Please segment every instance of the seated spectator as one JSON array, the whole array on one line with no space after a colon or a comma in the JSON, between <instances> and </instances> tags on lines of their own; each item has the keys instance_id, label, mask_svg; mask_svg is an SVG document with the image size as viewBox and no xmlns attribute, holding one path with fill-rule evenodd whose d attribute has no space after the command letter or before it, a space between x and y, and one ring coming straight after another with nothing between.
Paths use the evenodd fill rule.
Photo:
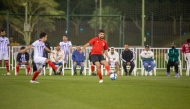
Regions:
<instances>
[{"instance_id":1,"label":"seated spectator","mask_svg":"<svg viewBox=\"0 0 190 109\"><path fill-rule=\"evenodd\" d=\"M150 75L152 75L151 71L152 71L156 64L155 64L153 59L154 57L154 53L150 50L149 45L146 45L145 48L146 49L142 51L140 55L142 59L144 68L145 68L146 72Z\"/></svg>"},{"instance_id":2,"label":"seated spectator","mask_svg":"<svg viewBox=\"0 0 190 109\"><path fill-rule=\"evenodd\" d=\"M178 78L180 77L178 73L178 69L179 61L178 56L179 58L179 52L177 48L176 50L176 46L174 42L171 44L171 49L169 49L168 54L169 60L168 58L167 69L167 74L165 75L170 76L170 67L173 66L175 67L175 71L176 73L175 77Z\"/></svg>"},{"instance_id":3,"label":"seated spectator","mask_svg":"<svg viewBox=\"0 0 190 109\"><path fill-rule=\"evenodd\" d=\"M108 55L110 59L106 58L106 60L109 64L111 68L112 66L116 67L117 73L120 77L120 70L119 59L119 55L117 51L116 52L114 47L111 47L110 52L109 50Z\"/></svg>"},{"instance_id":4,"label":"seated spectator","mask_svg":"<svg viewBox=\"0 0 190 109\"><path fill-rule=\"evenodd\" d=\"M18 75L19 71L20 64L21 65L26 65L27 71L28 76L30 73L30 68L29 57L29 53L27 52L23 53L18 53L17 55L16 62L17 60L16 67L16 75ZM26 48L24 46L19 49L22 50Z\"/></svg>"},{"instance_id":5,"label":"seated spectator","mask_svg":"<svg viewBox=\"0 0 190 109\"><path fill-rule=\"evenodd\" d=\"M65 57L64 52L61 51L60 46L58 43L55 48L56 49L51 52L55 52L50 54L50 59L54 65L57 65L60 70L62 67L63 62ZM56 74L54 69L54 71L55 76ZM60 74L61 74L61 73L60 72Z\"/></svg>"},{"instance_id":6,"label":"seated spectator","mask_svg":"<svg viewBox=\"0 0 190 109\"><path fill-rule=\"evenodd\" d=\"M121 53L120 57L122 61L122 64L124 65L122 65L125 72L125 75L129 76L130 74L131 76L131 73L133 70L135 66L134 61L133 63L134 59L134 52L129 49L129 45L126 43L125 42L124 49ZM128 73L126 66L131 66L131 67Z\"/></svg>"},{"instance_id":7,"label":"seated spectator","mask_svg":"<svg viewBox=\"0 0 190 109\"><path fill-rule=\"evenodd\" d=\"M84 53L80 53L81 47L80 49L80 45L78 45L77 44L76 49L72 54L73 65L74 75L78 75L77 74L76 68L78 64L81 68L80 71L80 75L84 75L82 73L84 69L84 64L85 58Z\"/></svg>"}]
</instances>

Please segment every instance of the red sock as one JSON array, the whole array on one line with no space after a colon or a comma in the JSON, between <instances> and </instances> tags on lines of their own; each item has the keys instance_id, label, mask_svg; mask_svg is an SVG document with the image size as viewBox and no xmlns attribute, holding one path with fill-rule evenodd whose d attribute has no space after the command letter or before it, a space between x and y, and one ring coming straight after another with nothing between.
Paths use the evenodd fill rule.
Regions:
<instances>
[{"instance_id":1,"label":"red sock","mask_svg":"<svg viewBox=\"0 0 190 109\"><path fill-rule=\"evenodd\" d=\"M100 81L102 78L101 70L99 70L97 71Z\"/></svg>"},{"instance_id":2,"label":"red sock","mask_svg":"<svg viewBox=\"0 0 190 109\"><path fill-rule=\"evenodd\" d=\"M33 76L32 80L34 81L39 74L40 73L36 71Z\"/></svg>"},{"instance_id":3,"label":"red sock","mask_svg":"<svg viewBox=\"0 0 190 109\"><path fill-rule=\"evenodd\" d=\"M5 61L6 67L7 72L9 72L9 65L8 61Z\"/></svg>"},{"instance_id":4,"label":"red sock","mask_svg":"<svg viewBox=\"0 0 190 109\"><path fill-rule=\"evenodd\" d=\"M19 71L19 65L16 65L16 73L20 72Z\"/></svg>"},{"instance_id":5,"label":"red sock","mask_svg":"<svg viewBox=\"0 0 190 109\"><path fill-rule=\"evenodd\" d=\"M48 61L48 65L54 69L55 70L58 68L50 61Z\"/></svg>"},{"instance_id":6,"label":"red sock","mask_svg":"<svg viewBox=\"0 0 190 109\"><path fill-rule=\"evenodd\" d=\"M27 72L29 75L30 70L30 66L27 66Z\"/></svg>"},{"instance_id":7,"label":"red sock","mask_svg":"<svg viewBox=\"0 0 190 109\"><path fill-rule=\"evenodd\" d=\"M110 72L110 66L106 65L105 68L107 71L108 72Z\"/></svg>"},{"instance_id":8,"label":"red sock","mask_svg":"<svg viewBox=\"0 0 190 109\"><path fill-rule=\"evenodd\" d=\"M91 66L91 71L94 72L95 67L92 65Z\"/></svg>"}]
</instances>

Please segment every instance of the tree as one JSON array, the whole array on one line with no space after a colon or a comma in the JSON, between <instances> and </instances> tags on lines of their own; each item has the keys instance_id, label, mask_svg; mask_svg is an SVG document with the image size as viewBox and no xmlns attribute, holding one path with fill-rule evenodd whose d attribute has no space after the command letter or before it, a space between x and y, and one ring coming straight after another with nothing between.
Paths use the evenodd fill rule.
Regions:
<instances>
[{"instance_id":1,"label":"tree","mask_svg":"<svg viewBox=\"0 0 190 109\"><path fill-rule=\"evenodd\" d=\"M119 10L109 6L104 6L102 9L102 15L104 15L104 17L102 17L102 21L103 23L102 27L105 31L105 39L108 43L108 38L109 34L116 30L119 30L120 20L120 18L118 16L114 17L110 15L120 15L120 11ZM93 18L92 19L88 21L88 24L93 28L95 28L96 24L96 17L91 17ZM101 23L101 21L100 23L97 19L97 25L98 27ZM96 15L96 11L94 11L93 14L93 16L95 16ZM99 9L97 9L97 14L98 16L99 14Z\"/></svg>"},{"instance_id":2,"label":"tree","mask_svg":"<svg viewBox=\"0 0 190 109\"><path fill-rule=\"evenodd\" d=\"M39 17L38 15L48 14L49 15L63 15L64 13L65 12L56 9L59 5L58 3L53 0L16 0L3 0L3 4L8 7L8 11L11 13L17 14L14 16L10 17L10 26L12 27L21 34L24 38L25 44L28 46L31 40L31 35L35 28L34 28L38 21L41 23L45 24L42 26L40 31L48 30L50 31L55 30L55 26L53 25L54 21L53 17L54 18L59 18L56 16L52 17L48 16ZM30 30L28 33L24 32L24 26L25 18L23 13L25 12L25 5L24 5L27 1L28 9L28 23L29 23L31 27L30 26ZM20 14L20 15L16 15L18 14Z\"/></svg>"}]
</instances>

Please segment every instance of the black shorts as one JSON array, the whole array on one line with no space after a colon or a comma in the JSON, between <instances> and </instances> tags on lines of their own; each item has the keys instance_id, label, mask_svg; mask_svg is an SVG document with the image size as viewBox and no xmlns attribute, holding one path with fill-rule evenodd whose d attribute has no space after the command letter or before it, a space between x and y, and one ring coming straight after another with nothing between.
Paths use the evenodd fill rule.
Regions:
<instances>
[{"instance_id":1,"label":"black shorts","mask_svg":"<svg viewBox=\"0 0 190 109\"><path fill-rule=\"evenodd\" d=\"M105 60L104 56L99 54L94 54L90 56L91 61L91 63L92 61L95 66L95 62L100 62L104 60Z\"/></svg>"}]
</instances>

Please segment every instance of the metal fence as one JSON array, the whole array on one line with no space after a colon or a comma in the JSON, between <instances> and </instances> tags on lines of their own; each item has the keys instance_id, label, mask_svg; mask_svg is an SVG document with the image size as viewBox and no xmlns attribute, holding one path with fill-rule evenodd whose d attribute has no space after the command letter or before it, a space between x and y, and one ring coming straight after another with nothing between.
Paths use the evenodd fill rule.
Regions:
<instances>
[{"instance_id":1,"label":"metal fence","mask_svg":"<svg viewBox=\"0 0 190 109\"><path fill-rule=\"evenodd\" d=\"M156 64L157 69L166 69L167 62L165 61L164 56L164 55L168 53L168 49L170 48L151 48L151 51L155 52L154 53L154 57ZM19 51L19 50L21 46L13 46L9 49L10 59L9 63L12 70L15 68L14 61L15 61L13 57L14 57L14 53ZM134 47L129 48L135 52L135 59L137 66L136 64L137 69L141 69L140 56L140 54L144 48ZM180 57L182 69L186 69L186 65L185 62L184 57L181 52L181 48L176 48L178 49L180 53ZM89 52L91 51L91 47L89 47L83 52L85 52L86 60L86 68L89 69L90 67L88 66ZM68 61L69 59L67 66L66 65L65 69L72 69L72 61L71 56L73 54L69 54L69 58ZM120 54L122 52L123 48L120 48L116 47L115 50L116 51ZM31 48L30 50L27 51L31 54L32 50ZM3 64L0 68L5 68ZM52 51L54 47L51 47ZM73 47L74 49L76 48L74 47Z\"/></svg>"}]
</instances>

